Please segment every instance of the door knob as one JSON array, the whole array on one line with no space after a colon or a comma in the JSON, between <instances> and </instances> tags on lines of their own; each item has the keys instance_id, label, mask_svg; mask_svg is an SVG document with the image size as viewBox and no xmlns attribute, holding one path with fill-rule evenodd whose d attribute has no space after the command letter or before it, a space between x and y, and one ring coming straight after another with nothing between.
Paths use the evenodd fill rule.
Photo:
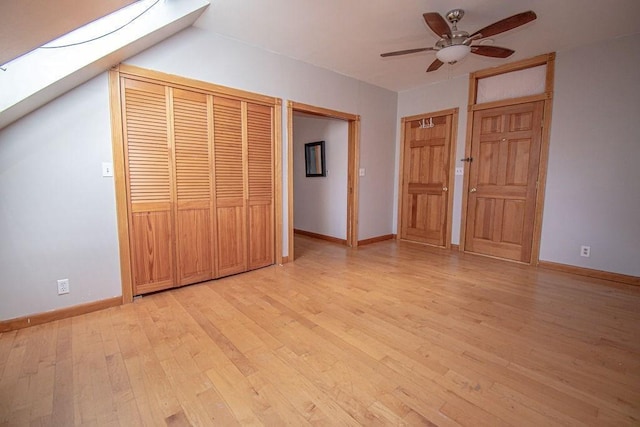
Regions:
<instances>
[{"instance_id":1,"label":"door knob","mask_svg":"<svg viewBox=\"0 0 640 427\"><path fill-rule=\"evenodd\" d=\"M470 189L470 193L475 193L477 190L475 187Z\"/></svg>"},{"instance_id":2,"label":"door knob","mask_svg":"<svg viewBox=\"0 0 640 427\"><path fill-rule=\"evenodd\" d=\"M448 186L447 188L446 186L442 188L442 191L447 192L448 190Z\"/></svg>"}]
</instances>

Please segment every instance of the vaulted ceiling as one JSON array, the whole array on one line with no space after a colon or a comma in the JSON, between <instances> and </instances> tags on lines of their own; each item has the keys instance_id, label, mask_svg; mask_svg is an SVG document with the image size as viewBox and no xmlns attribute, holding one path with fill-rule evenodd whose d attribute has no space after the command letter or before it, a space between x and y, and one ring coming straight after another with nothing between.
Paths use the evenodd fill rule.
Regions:
<instances>
[{"instance_id":1,"label":"vaulted ceiling","mask_svg":"<svg viewBox=\"0 0 640 427\"><path fill-rule=\"evenodd\" d=\"M554 51L558 52L578 46L632 34L640 33L640 0L355 0L213 0L210 7L194 25L290 57L341 73L395 91L400 91L465 74L477 70ZM382 52L433 46L438 39L425 24L421 14L428 12L443 13L455 8L465 9L465 15L457 27L470 33L496 21L527 10L533 10L538 16L537 20L516 29L493 37L493 45L515 49L516 53L508 59L487 58L471 55L454 65L445 65L436 72L426 73L427 66L435 59L432 51L397 57L380 58ZM598 65L598 58L594 58L594 66Z\"/></svg>"},{"instance_id":2,"label":"vaulted ceiling","mask_svg":"<svg viewBox=\"0 0 640 427\"><path fill-rule=\"evenodd\" d=\"M401 91L466 74L473 71L553 51L561 51L599 41L640 33L640 0L321 0L211 0L211 5L193 25L283 55L309 63L395 91ZM426 73L426 69L435 57L433 51L381 59L380 53L397 50L433 46L438 39L423 21L422 13L437 12L443 15L454 7L466 10L458 29L472 32L503 18L531 9L539 16L536 20L516 29L495 36L486 42L516 50L515 54L506 60L471 55L454 65L446 64L436 72ZM86 1L78 0L3 0L0 4L0 35L4 52L18 47L21 32L10 28L54 34L70 22L88 20ZM102 0L105 7L117 8L132 0ZM98 16L106 12L97 7L91 10ZM176 3L182 0L160 0L167 3ZM598 58L594 58L593 65L598 65Z\"/></svg>"}]
</instances>

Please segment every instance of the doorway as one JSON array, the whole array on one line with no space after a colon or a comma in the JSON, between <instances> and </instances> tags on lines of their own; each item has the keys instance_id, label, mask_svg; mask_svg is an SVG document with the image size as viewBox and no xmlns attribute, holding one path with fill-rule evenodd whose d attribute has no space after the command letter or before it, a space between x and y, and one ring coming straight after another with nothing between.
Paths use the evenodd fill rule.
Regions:
<instances>
[{"instance_id":1,"label":"doorway","mask_svg":"<svg viewBox=\"0 0 640 427\"><path fill-rule=\"evenodd\" d=\"M358 243L358 181L360 116L305 104L289 101L287 107L287 154L287 169L288 173L287 180L288 208L288 256L283 258L283 262L294 261L294 202L293 179L294 164L293 151L293 113L300 113L315 116L343 120L347 122L347 187L346 226L346 245L350 247L356 247Z\"/></svg>"},{"instance_id":2,"label":"doorway","mask_svg":"<svg viewBox=\"0 0 640 427\"><path fill-rule=\"evenodd\" d=\"M402 118L401 122L402 130L400 173L400 212L398 216L399 224L399 238L444 247L450 247L451 236L453 180L452 167L454 160L452 156L455 152L454 143L456 136L458 108Z\"/></svg>"},{"instance_id":3,"label":"doorway","mask_svg":"<svg viewBox=\"0 0 640 427\"><path fill-rule=\"evenodd\" d=\"M294 165L293 169L294 193L294 234L300 234L346 245L346 229L348 138L348 122L343 120L294 112L293 117L293 147Z\"/></svg>"}]
</instances>

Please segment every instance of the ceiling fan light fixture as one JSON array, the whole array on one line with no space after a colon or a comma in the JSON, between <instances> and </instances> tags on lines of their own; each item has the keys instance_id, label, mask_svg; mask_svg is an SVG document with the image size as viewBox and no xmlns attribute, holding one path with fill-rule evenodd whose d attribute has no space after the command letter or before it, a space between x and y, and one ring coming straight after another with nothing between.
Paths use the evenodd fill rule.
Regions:
<instances>
[{"instance_id":1,"label":"ceiling fan light fixture","mask_svg":"<svg viewBox=\"0 0 640 427\"><path fill-rule=\"evenodd\" d=\"M436 57L441 61L445 63L457 62L465 57L471 51L470 46L466 45L458 44L460 45L453 45L445 47L436 52Z\"/></svg>"}]
</instances>

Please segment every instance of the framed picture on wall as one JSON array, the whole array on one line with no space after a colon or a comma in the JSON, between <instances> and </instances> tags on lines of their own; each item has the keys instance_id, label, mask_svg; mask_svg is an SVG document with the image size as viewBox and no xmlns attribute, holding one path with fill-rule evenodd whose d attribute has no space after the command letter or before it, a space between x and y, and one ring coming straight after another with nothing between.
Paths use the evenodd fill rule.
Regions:
<instances>
[{"instance_id":1,"label":"framed picture on wall","mask_svg":"<svg viewBox=\"0 0 640 427\"><path fill-rule=\"evenodd\" d=\"M320 141L316 142L305 143L305 155L306 177L322 177L326 176L325 151L325 141Z\"/></svg>"}]
</instances>

